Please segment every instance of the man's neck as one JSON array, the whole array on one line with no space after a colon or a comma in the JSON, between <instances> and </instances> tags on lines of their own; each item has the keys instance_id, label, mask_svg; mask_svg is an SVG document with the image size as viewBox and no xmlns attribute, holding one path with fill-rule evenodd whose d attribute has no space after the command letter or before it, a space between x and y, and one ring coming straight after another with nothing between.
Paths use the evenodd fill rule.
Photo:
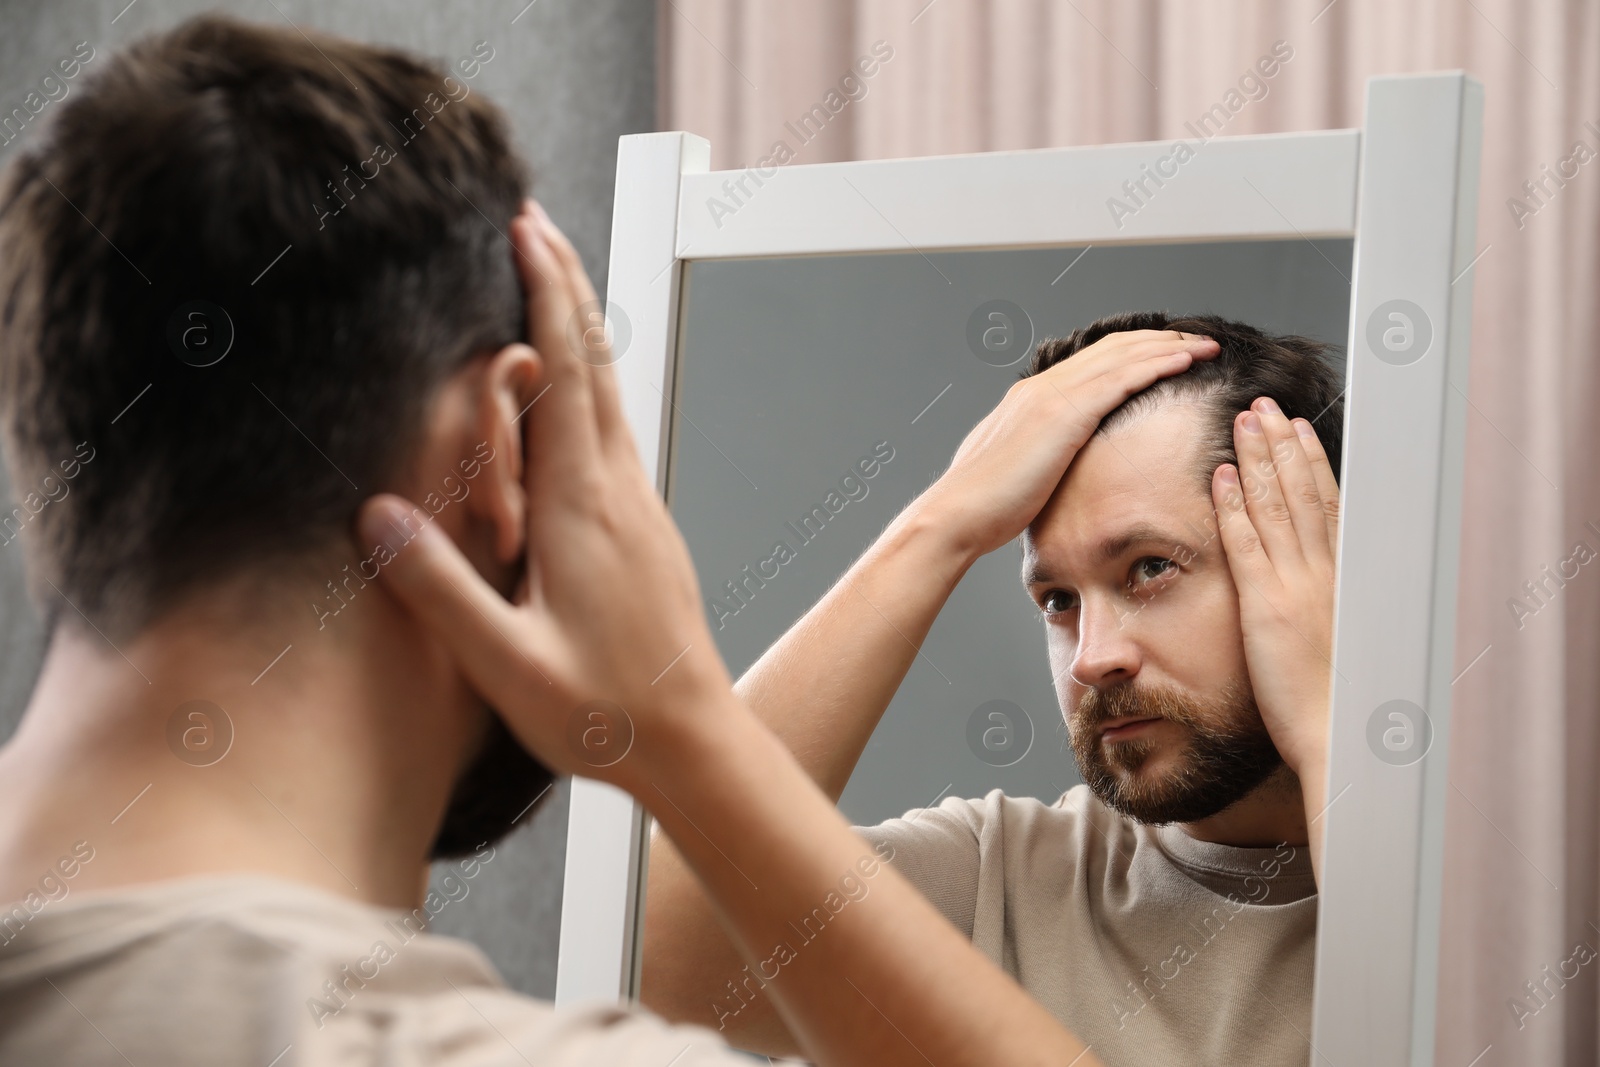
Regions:
<instances>
[{"instance_id":1,"label":"man's neck","mask_svg":"<svg viewBox=\"0 0 1600 1067\"><path fill-rule=\"evenodd\" d=\"M470 706L438 650L424 643L387 595L374 586L320 631L309 609L304 620L271 627L251 618L250 605L235 601L227 612L176 614L116 648L95 633L69 624L57 627L24 720L0 755L0 900L20 899L79 840L95 850L71 888L102 889L201 874L253 872L295 880L383 906L414 907L425 883L427 854L461 760L439 760L439 751L465 754L473 742Z\"/></svg>"},{"instance_id":2,"label":"man's neck","mask_svg":"<svg viewBox=\"0 0 1600 1067\"><path fill-rule=\"evenodd\" d=\"M1222 812L1203 820L1180 824L1184 831L1197 840L1239 847L1273 847L1285 843L1295 846L1305 846L1309 839L1303 798L1298 778L1285 766L1280 768L1254 791Z\"/></svg>"}]
</instances>

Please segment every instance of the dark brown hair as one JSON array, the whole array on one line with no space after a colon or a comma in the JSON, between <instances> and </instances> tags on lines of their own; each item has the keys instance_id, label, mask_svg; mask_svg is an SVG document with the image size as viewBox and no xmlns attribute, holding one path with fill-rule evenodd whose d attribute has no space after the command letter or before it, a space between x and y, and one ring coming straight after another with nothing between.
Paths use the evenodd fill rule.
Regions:
<instances>
[{"instance_id":1,"label":"dark brown hair","mask_svg":"<svg viewBox=\"0 0 1600 1067\"><path fill-rule=\"evenodd\" d=\"M1218 341L1221 351L1213 358L1195 361L1186 371L1162 379L1130 397L1104 418L1095 433L1106 433L1163 404L1181 399L1202 404L1205 437L1195 475L1209 498L1214 470L1223 463L1237 464L1232 425L1235 417L1261 395L1274 399L1287 418L1304 418L1312 424L1328 457L1336 481L1340 474L1344 406L1342 377L1328 358L1330 344L1295 335L1269 335L1252 326L1212 315L1175 316L1163 311L1125 312L1103 317L1061 339L1045 339L1036 349L1024 378L1044 371L1112 333L1136 330L1175 330L1206 335Z\"/></svg>"},{"instance_id":2,"label":"dark brown hair","mask_svg":"<svg viewBox=\"0 0 1600 1067\"><path fill-rule=\"evenodd\" d=\"M530 185L501 112L440 65L410 55L293 27L269 27L208 14L104 59L37 130L0 179L0 416L13 488L19 498L42 485L66 488L37 511L0 518L10 526L28 525L31 577L49 583L109 637L136 633L184 596L237 573L271 574L278 566L345 543L358 502L404 477L435 387L469 358L525 338L523 299L504 232ZM73 612L36 584L49 627Z\"/></svg>"}]
</instances>

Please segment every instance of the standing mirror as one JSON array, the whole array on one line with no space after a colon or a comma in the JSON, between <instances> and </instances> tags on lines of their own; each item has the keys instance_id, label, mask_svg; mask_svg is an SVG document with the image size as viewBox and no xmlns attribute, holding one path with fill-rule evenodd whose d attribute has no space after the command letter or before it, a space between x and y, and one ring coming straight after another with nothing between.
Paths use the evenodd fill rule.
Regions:
<instances>
[{"instance_id":1,"label":"standing mirror","mask_svg":"<svg viewBox=\"0 0 1600 1067\"><path fill-rule=\"evenodd\" d=\"M904 506L944 470L957 446L1021 375L1036 344L1122 310L1207 313L1332 344L1345 401L1329 759L1309 1063L1346 1065L1432 1064L1444 812L1481 87L1455 73L1373 79L1362 129L1215 139L1181 152L1159 143L711 172L707 142L684 132L628 136L621 141L607 313L624 400L647 470L653 470L692 553L719 649L736 678L803 615ZM994 789L1050 804L1079 782L1041 635L1039 610L1022 589L1015 543L973 565L935 623L840 799L845 816L863 826ZM636 997L648 830L643 813L620 791L579 779L572 794L556 1000Z\"/></svg>"}]
</instances>

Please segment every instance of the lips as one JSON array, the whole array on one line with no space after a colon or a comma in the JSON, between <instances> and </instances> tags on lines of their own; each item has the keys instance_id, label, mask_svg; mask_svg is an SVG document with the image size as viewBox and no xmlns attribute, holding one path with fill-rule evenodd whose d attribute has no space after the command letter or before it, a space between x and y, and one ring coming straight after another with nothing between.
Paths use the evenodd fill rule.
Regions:
<instances>
[{"instance_id":1,"label":"lips","mask_svg":"<svg viewBox=\"0 0 1600 1067\"><path fill-rule=\"evenodd\" d=\"M1100 734L1103 740L1115 740L1121 737L1131 735L1147 725L1161 721L1159 717L1121 717L1106 721L1100 728Z\"/></svg>"}]
</instances>

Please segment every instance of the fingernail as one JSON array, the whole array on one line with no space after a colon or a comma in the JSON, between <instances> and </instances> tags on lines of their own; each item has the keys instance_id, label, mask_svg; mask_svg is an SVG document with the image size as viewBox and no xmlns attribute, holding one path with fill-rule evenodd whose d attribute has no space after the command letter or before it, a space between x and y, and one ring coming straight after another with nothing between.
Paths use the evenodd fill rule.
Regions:
<instances>
[{"instance_id":1,"label":"fingernail","mask_svg":"<svg viewBox=\"0 0 1600 1067\"><path fill-rule=\"evenodd\" d=\"M1261 427L1260 418L1252 411L1246 413L1243 421L1246 431L1252 433L1261 433Z\"/></svg>"},{"instance_id":2,"label":"fingernail","mask_svg":"<svg viewBox=\"0 0 1600 1067\"><path fill-rule=\"evenodd\" d=\"M1261 397L1258 402L1262 411L1275 414L1281 413L1277 404L1270 397Z\"/></svg>"},{"instance_id":3,"label":"fingernail","mask_svg":"<svg viewBox=\"0 0 1600 1067\"><path fill-rule=\"evenodd\" d=\"M1226 465L1222 468L1221 479L1226 485L1238 485L1238 477L1237 470L1230 465Z\"/></svg>"},{"instance_id":4,"label":"fingernail","mask_svg":"<svg viewBox=\"0 0 1600 1067\"><path fill-rule=\"evenodd\" d=\"M1295 425L1297 433L1304 439L1308 441L1315 437L1315 432L1310 423L1304 420L1296 420Z\"/></svg>"}]
</instances>

